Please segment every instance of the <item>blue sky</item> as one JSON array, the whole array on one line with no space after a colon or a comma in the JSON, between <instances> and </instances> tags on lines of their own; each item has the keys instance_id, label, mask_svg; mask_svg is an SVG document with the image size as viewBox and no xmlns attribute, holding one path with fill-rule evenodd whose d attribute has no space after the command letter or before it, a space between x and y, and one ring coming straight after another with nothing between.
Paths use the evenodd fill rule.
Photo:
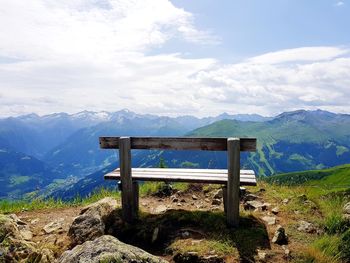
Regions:
<instances>
[{"instance_id":1,"label":"blue sky","mask_svg":"<svg viewBox=\"0 0 350 263\"><path fill-rule=\"evenodd\" d=\"M0 117L12 116L34 112L40 114L45 114L62 111L72 113L84 110L103 111L115 111L125 108L138 112L165 115L179 115L190 114L200 116L216 115L225 112L232 113L258 113L264 115L274 115L284 111L300 109L321 109L345 113L350 113L350 4L348 0L290 0L246 1L180 0L30 0L2 0L0 7Z\"/></svg>"},{"instance_id":2,"label":"blue sky","mask_svg":"<svg viewBox=\"0 0 350 263\"><path fill-rule=\"evenodd\" d=\"M225 62L231 62L269 52L308 46L341 46L350 44L350 5L344 1L324 0L269 0L225 1L203 0L199 1L173 0L173 4L188 11L195 15L195 24L200 28L210 31L221 39L220 45L205 45L200 48L177 43L169 43L159 50L170 52L177 52L181 47L182 52L187 53L194 57L213 56Z\"/></svg>"}]
</instances>

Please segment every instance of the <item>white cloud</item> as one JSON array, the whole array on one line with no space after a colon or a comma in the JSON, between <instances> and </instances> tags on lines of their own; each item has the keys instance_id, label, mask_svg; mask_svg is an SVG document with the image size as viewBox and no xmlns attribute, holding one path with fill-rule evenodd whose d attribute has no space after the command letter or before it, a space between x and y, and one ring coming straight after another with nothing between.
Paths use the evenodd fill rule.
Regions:
<instances>
[{"instance_id":1,"label":"white cloud","mask_svg":"<svg viewBox=\"0 0 350 263\"><path fill-rule=\"evenodd\" d=\"M335 5L339 7L344 5L345 3L342 1L338 1Z\"/></svg>"},{"instance_id":2,"label":"white cloud","mask_svg":"<svg viewBox=\"0 0 350 263\"><path fill-rule=\"evenodd\" d=\"M349 53L349 50L343 48L333 47L303 47L301 48L297 48L278 51L265 54L248 59L248 62L253 63L273 64L293 62L304 62L315 61L330 60L345 54Z\"/></svg>"},{"instance_id":3,"label":"white cloud","mask_svg":"<svg viewBox=\"0 0 350 263\"><path fill-rule=\"evenodd\" d=\"M176 115L183 114L193 114L202 116L218 114L224 111L232 113L257 113L269 115L300 108L321 108L329 110L350 112L350 64L349 49L344 47L306 47L273 52L250 58L235 64L224 64L212 58L191 59L185 58L180 54L169 54L147 55L148 51L175 38L196 43L215 43L219 40L207 31L195 28L193 15L185 10L177 8L167 0L106 0L102 1L84 0L45 1L41 0L24 1L12 0L3 2L0 6L0 110L2 116L15 115L31 112L42 114L65 111L74 112L85 110L108 110L113 111L123 108L145 113Z\"/></svg>"}]
</instances>

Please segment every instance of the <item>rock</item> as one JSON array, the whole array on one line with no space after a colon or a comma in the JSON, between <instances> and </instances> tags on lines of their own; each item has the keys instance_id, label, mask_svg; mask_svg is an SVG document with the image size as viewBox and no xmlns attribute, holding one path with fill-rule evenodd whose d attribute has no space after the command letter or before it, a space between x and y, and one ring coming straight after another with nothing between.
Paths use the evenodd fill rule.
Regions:
<instances>
[{"instance_id":1,"label":"rock","mask_svg":"<svg viewBox=\"0 0 350 263\"><path fill-rule=\"evenodd\" d=\"M17 225L14 221L13 219L8 216L2 215L0 213L0 243L7 237L20 238L21 236Z\"/></svg>"},{"instance_id":2,"label":"rock","mask_svg":"<svg viewBox=\"0 0 350 263\"><path fill-rule=\"evenodd\" d=\"M276 230L274 236L272 240L272 242L279 245L283 245L288 243L288 238L283 227L279 225Z\"/></svg>"},{"instance_id":3,"label":"rock","mask_svg":"<svg viewBox=\"0 0 350 263\"><path fill-rule=\"evenodd\" d=\"M279 212L279 208L278 207L274 207L271 211L273 214L277 215Z\"/></svg>"},{"instance_id":4,"label":"rock","mask_svg":"<svg viewBox=\"0 0 350 263\"><path fill-rule=\"evenodd\" d=\"M291 253L288 247L284 245L282 245L282 249L284 250L284 257L285 259L289 259L291 257Z\"/></svg>"},{"instance_id":5,"label":"rock","mask_svg":"<svg viewBox=\"0 0 350 263\"><path fill-rule=\"evenodd\" d=\"M198 200L198 197L196 195L192 195L192 199L194 200Z\"/></svg>"},{"instance_id":6,"label":"rock","mask_svg":"<svg viewBox=\"0 0 350 263\"><path fill-rule=\"evenodd\" d=\"M101 217L104 222L117 207L118 205L117 201L113 198L109 197L106 197L84 208L80 211L80 215L84 214L86 215L90 215L97 216Z\"/></svg>"},{"instance_id":7,"label":"rock","mask_svg":"<svg viewBox=\"0 0 350 263\"><path fill-rule=\"evenodd\" d=\"M286 198L282 200L283 205L284 204L288 204L290 200L287 198Z\"/></svg>"},{"instance_id":8,"label":"rock","mask_svg":"<svg viewBox=\"0 0 350 263\"><path fill-rule=\"evenodd\" d=\"M182 203L186 203L186 201L183 197L180 201Z\"/></svg>"},{"instance_id":9,"label":"rock","mask_svg":"<svg viewBox=\"0 0 350 263\"><path fill-rule=\"evenodd\" d=\"M246 194L244 198L245 200L246 201L250 201L257 200L259 197L257 195L251 194L247 194L247 196Z\"/></svg>"},{"instance_id":10,"label":"rock","mask_svg":"<svg viewBox=\"0 0 350 263\"><path fill-rule=\"evenodd\" d=\"M182 238L186 238L190 237L190 233L188 231L185 231L181 232L181 234Z\"/></svg>"},{"instance_id":11,"label":"rock","mask_svg":"<svg viewBox=\"0 0 350 263\"><path fill-rule=\"evenodd\" d=\"M62 218L60 218L48 224L43 227L43 231L47 234L50 234L56 232L61 232L63 231L63 227L64 219Z\"/></svg>"},{"instance_id":12,"label":"rock","mask_svg":"<svg viewBox=\"0 0 350 263\"><path fill-rule=\"evenodd\" d=\"M19 231L21 232L20 233L23 239L29 241L33 238L33 234L30 230L24 229Z\"/></svg>"},{"instance_id":13,"label":"rock","mask_svg":"<svg viewBox=\"0 0 350 263\"><path fill-rule=\"evenodd\" d=\"M258 258L260 262L266 262L267 258L267 254L268 253L264 252L259 251L258 254Z\"/></svg>"},{"instance_id":14,"label":"rock","mask_svg":"<svg viewBox=\"0 0 350 263\"><path fill-rule=\"evenodd\" d=\"M38 218L34 218L36 219L31 220L30 224L32 224L32 225L36 224L41 220Z\"/></svg>"},{"instance_id":15,"label":"rock","mask_svg":"<svg viewBox=\"0 0 350 263\"><path fill-rule=\"evenodd\" d=\"M159 214L166 212L168 208L164 205L160 205L158 206L154 209L154 213Z\"/></svg>"},{"instance_id":16,"label":"rock","mask_svg":"<svg viewBox=\"0 0 350 263\"><path fill-rule=\"evenodd\" d=\"M75 218L72 224L69 229L68 234L70 238L73 245L81 244L86 241L95 239L103 235L106 231L107 226L112 222L111 218L117 206L117 201L110 197L106 197L82 209L79 216Z\"/></svg>"},{"instance_id":17,"label":"rock","mask_svg":"<svg viewBox=\"0 0 350 263\"><path fill-rule=\"evenodd\" d=\"M65 251L57 261L61 263L82 262L88 263L111 262L130 263L128 262L138 263L142 263L146 262L151 263L166 263L166 261L150 254L143 250L139 248L123 243L116 238L108 235L104 235L92 241L88 241L82 244L75 247L71 250Z\"/></svg>"},{"instance_id":18,"label":"rock","mask_svg":"<svg viewBox=\"0 0 350 263\"><path fill-rule=\"evenodd\" d=\"M245 187L240 187L240 197L244 197L247 193L247 191Z\"/></svg>"},{"instance_id":19,"label":"rock","mask_svg":"<svg viewBox=\"0 0 350 263\"><path fill-rule=\"evenodd\" d=\"M349 214L350 216L350 202L346 203L343 207L343 210L344 214Z\"/></svg>"},{"instance_id":20,"label":"rock","mask_svg":"<svg viewBox=\"0 0 350 263\"><path fill-rule=\"evenodd\" d=\"M173 261L176 263L221 263L225 262L223 258L222 258L217 255L200 256L197 252L187 252L183 253L178 253L173 257Z\"/></svg>"},{"instance_id":21,"label":"rock","mask_svg":"<svg viewBox=\"0 0 350 263\"><path fill-rule=\"evenodd\" d=\"M159 227L156 227L153 232L152 239L152 243L153 243L158 239L159 231Z\"/></svg>"},{"instance_id":22,"label":"rock","mask_svg":"<svg viewBox=\"0 0 350 263\"><path fill-rule=\"evenodd\" d=\"M170 198L171 201L174 202L174 203L179 201L178 196L176 195L172 195Z\"/></svg>"},{"instance_id":23,"label":"rock","mask_svg":"<svg viewBox=\"0 0 350 263\"><path fill-rule=\"evenodd\" d=\"M253 210L258 209L263 207L265 205L262 202L258 201L247 201L244 205L244 209L247 210Z\"/></svg>"},{"instance_id":24,"label":"rock","mask_svg":"<svg viewBox=\"0 0 350 263\"><path fill-rule=\"evenodd\" d=\"M81 244L88 240L93 240L98 237L104 235L105 229L105 225L101 218L101 217L94 215L85 215L85 214L79 216L75 218L68 232L68 236L69 236L73 245Z\"/></svg>"},{"instance_id":25,"label":"rock","mask_svg":"<svg viewBox=\"0 0 350 263\"><path fill-rule=\"evenodd\" d=\"M224 190L221 189L217 190L214 194L213 199L219 199L223 198L223 191Z\"/></svg>"},{"instance_id":26,"label":"rock","mask_svg":"<svg viewBox=\"0 0 350 263\"><path fill-rule=\"evenodd\" d=\"M266 216L262 217L262 220L266 222L268 225L272 225L276 224L276 218L274 217L269 216Z\"/></svg>"},{"instance_id":27,"label":"rock","mask_svg":"<svg viewBox=\"0 0 350 263\"><path fill-rule=\"evenodd\" d=\"M221 200L219 199L213 199L212 201L212 205L217 205L217 206L221 204Z\"/></svg>"},{"instance_id":28,"label":"rock","mask_svg":"<svg viewBox=\"0 0 350 263\"><path fill-rule=\"evenodd\" d=\"M309 233L316 233L317 231L316 227L313 224L303 220L302 220L298 222L299 225L297 229L299 231Z\"/></svg>"},{"instance_id":29,"label":"rock","mask_svg":"<svg viewBox=\"0 0 350 263\"><path fill-rule=\"evenodd\" d=\"M32 254L37 252L37 250L34 243L20 239L16 239L11 237L7 237L3 242L0 247L0 250L2 250L2 255L0 255L0 262L33 262L31 261L27 261L28 257ZM14 259L18 259L19 260L14 260Z\"/></svg>"},{"instance_id":30,"label":"rock","mask_svg":"<svg viewBox=\"0 0 350 263\"><path fill-rule=\"evenodd\" d=\"M52 263L56 262L54 255L54 253L50 250L46 248L45 248L40 251L36 252L34 252L28 256L26 263L27 262L33 262L48 263Z\"/></svg>"},{"instance_id":31,"label":"rock","mask_svg":"<svg viewBox=\"0 0 350 263\"><path fill-rule=\"evenodd\" d=\"M161 197L159 198L169 197L174 193L173 186L171 184L167 183L165 183L155 194L154 192L154 196Z\"/></svg>"},{"instance_id":32,"label":"rock","mask_svg":"<svg viewBox=\"0 0 350 263\"><path fill-rule=\"evenodd\" d=\"M268 208L272 205L269 203L263 203L262 207L261 205L261 210L264 211L268 210Z\"/></svg>"}]
</instances>

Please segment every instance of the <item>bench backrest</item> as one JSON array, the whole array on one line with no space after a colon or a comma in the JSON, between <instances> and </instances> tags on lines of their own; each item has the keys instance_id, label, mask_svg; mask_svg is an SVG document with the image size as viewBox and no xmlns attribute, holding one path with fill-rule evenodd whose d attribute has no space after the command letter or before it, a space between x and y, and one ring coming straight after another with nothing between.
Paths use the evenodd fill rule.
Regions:
<instances>
[{"instance_id":1,"label":"bench backrest","mask_svg":"<svg viewBox=\"0 0 350 263\"><path fill-rule=\"evenodd\" d=\"M187 137L130 137L130 149L158 149L181 150L196 150L219 151L227 151L227 138L209 138ZM119 138L123 137L99 137L100 147L103 149L119 149ZM240 138L240 151L256 151L256 138Z\"/></svg>"}]
</instances>

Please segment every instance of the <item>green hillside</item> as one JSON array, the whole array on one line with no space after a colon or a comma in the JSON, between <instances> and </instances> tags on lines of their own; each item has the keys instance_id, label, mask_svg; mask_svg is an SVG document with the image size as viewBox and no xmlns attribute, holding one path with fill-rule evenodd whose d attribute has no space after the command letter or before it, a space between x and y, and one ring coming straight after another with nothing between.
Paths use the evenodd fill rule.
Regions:
<instances>
[{"instance_id":1,"label":"green hillside","mask_svg":"<svg viewBox=\"0 0 350 263\"><path fill-rule=\"evenodd\" d=\"M317 186L327 188L337 187L340 188L350 188L350 164L346 164L348 165L344 165L322 170L314 170L298 172L288 173L271 176L265 179L267 182L274 183L282 185L298 185Z\"/></svg>"},{"instance_id":2,"label":"green hillside","mask_svg":"<svg viewBox=\"0 0 350 263\"><path fill-rule=\"evenodd\" d=\"M248 164L261 176L302 170L321 169L348 163L350 163L350 156L349 152L350 146L350 119L349 115L334 114L322 111L297 111L281 114L271 121L261 122L242 122L231 120L223 120L195 130L187 135L191 136L218 137L216 136L230 137L256 137L258 141L257 152L253 153L248 156Z\"/></svg>"}]
</instances>

